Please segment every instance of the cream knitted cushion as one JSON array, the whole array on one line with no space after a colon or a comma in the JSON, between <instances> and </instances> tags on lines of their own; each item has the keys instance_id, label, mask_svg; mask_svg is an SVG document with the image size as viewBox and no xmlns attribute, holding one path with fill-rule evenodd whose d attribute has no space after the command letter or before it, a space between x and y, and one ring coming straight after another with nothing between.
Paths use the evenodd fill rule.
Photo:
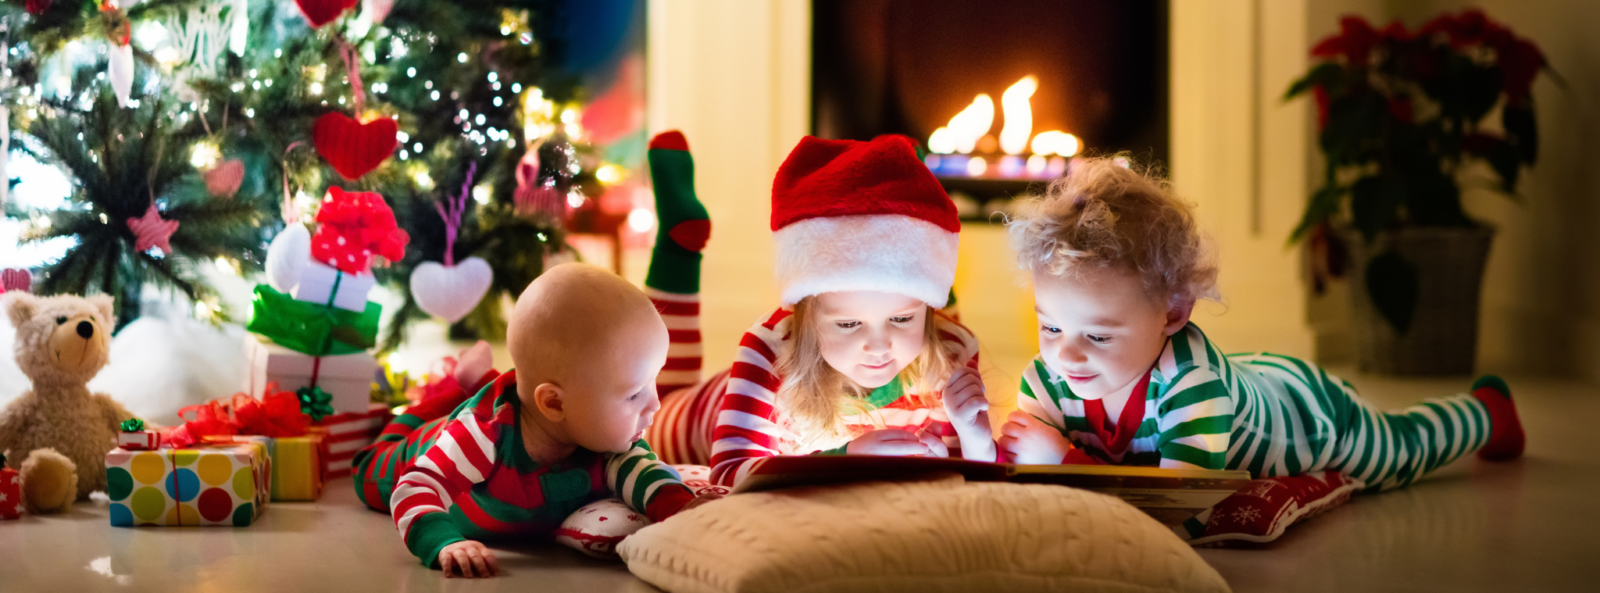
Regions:
<instances>
[{"instance_id":1,"label":"cream knitted cushion","mask_svg":"<svg viewBox=\"0 0 1600 593\"><path fill-rule=\"evenodd\" d=\"M906 591L924 593L939 591L1105 591L1130 592L1230 590L1220 575L1168 529L1118 498L1059 486L998 483L967 483L957 476L921 482L880 482L739 494L697 508L636 532L617 547L633 574L669 592Z\"/></svg>"}]
</instances>

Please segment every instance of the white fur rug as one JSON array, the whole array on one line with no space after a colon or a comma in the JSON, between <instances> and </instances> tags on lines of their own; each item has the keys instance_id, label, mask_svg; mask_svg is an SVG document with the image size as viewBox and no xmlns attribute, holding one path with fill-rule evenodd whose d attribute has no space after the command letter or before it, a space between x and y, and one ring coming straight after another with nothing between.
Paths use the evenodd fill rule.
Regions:
<instances>
[{"instance_id":1,"label":"white fur rug","mask_svg":"<svg viewBox=\"0 0 1600 593\"><path fill-rule=\"evenodd\" d=\"M242 389L246 370L243 341L245 333L240 326L225 326L222 330L191 319L169 308L151 307L147 300L147 313L126 327L113 338L109 364L88 384L93 391L107 393L137 415L160 425L169 426L179 423L177 412L180 408L218 398L225 398ZM17 366L14 353L14 329L7 318L0 316L0 409L30 388L30 382Z\"/></svg>"}]
</instances>

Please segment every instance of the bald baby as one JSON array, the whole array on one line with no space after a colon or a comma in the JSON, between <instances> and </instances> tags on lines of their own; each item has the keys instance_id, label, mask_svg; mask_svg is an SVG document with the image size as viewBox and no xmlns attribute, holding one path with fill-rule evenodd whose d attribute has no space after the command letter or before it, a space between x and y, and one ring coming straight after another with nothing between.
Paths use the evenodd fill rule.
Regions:
<instances>
[{"instance_id":1,"label":"bald baby","mask_svg":"<svg viewBox=\"0 0 1600 593\"><path fill-rule=\"evenodd\" d=\"M657 311L642 291L609 271L588 264L572 263L553 267L533 281L518 298L509 323L507 344L518 374L517 389L523 408L524 443L535 460L562 459L577 447L599 452L625 452L640 439L660 404L654 380L666 361L669 334Z\"/></svg>"}]
</instances>

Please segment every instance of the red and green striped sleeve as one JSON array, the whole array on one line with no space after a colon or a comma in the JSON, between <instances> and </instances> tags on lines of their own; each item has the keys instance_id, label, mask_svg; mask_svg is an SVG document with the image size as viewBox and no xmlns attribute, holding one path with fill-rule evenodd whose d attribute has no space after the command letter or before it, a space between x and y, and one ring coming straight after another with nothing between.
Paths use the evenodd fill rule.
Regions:
<instances>
[{"instance_id":1,"label":"red and green striped sleeve","mask_svg":"<svg viewBox=\"0 0 1600 593\"><path fill-rule=\"evenodd\" d=\"M658 460L646 441L640 439L628 452L606 456L606 486L630 507L645 514L653 521L661 521L675 514L695 497L693 493L666 464Z\"/></svg>"},{"instance_id":2,"label":"red and green striped sleeve","mask_svg":"<svg viewBox=\"0 0 1600 593\"><path fill-rule=\"evenodd\" d=\"M459 416L448 422L432 445L402 473L391 499L392 515L409 550L428 566L437 568L439 552L447 545L467 539L453 522L448 511L458 496L486 478L495 466L495 445L498 434L498 425L474 415L471 407L465 407Z\"/></svg>"}]
</instances>

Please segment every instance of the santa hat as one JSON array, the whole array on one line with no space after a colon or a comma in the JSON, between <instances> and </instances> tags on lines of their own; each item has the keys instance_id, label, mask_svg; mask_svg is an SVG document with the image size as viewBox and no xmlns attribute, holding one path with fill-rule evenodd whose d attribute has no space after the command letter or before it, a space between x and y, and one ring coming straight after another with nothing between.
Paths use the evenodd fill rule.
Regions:
<instances>
[{"instance_id":1,"label":"santa hat","mask_svg":"<svg viewBox=\"0 0 1600 593\"><path fill-rule=\"evenodd\" d=\"M778 169L773 188L771 225L776 243L776 272L785 306L809 296L832 291L879 291L907 295L940 309L946 304L955 274L960 224L952 201L919 158L909 140L900 136L882 136L871 141L827 140L806 136Z\"/></svg>"}]
</instances>

